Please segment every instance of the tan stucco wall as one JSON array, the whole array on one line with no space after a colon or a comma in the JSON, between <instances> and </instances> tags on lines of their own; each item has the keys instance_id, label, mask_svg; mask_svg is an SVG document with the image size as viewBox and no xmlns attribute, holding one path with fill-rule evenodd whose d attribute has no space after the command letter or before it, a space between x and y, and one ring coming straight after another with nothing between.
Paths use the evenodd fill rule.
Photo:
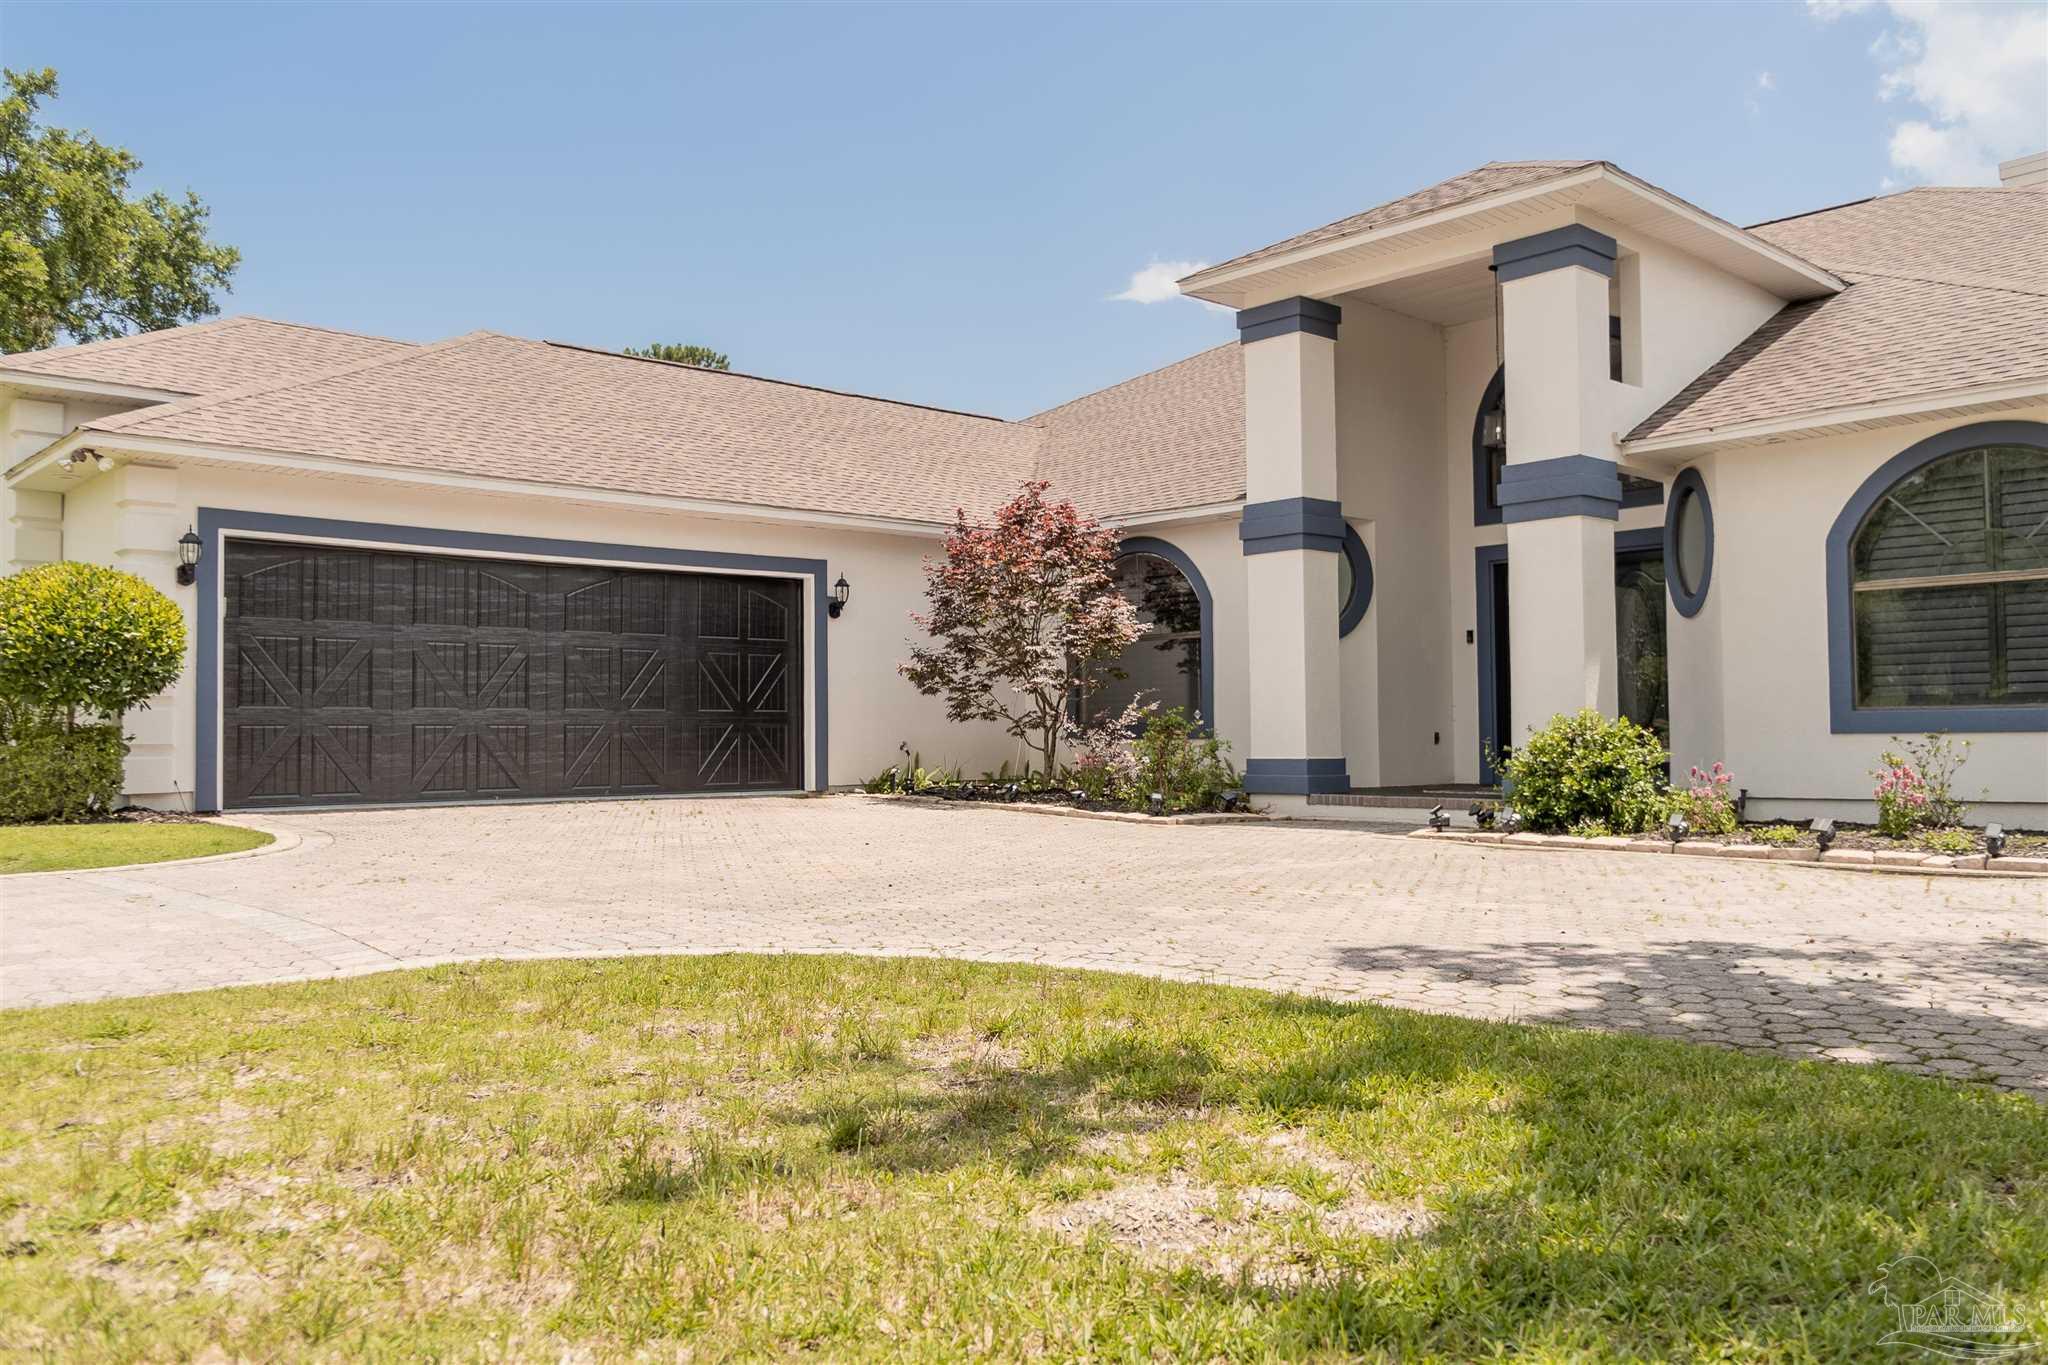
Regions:
<instances>
[{"instance_id":1,"label":"tan stucco wall","mask_svg":"<svg viewBox=\"0 0 2048 1365\"><path fill-rule=\"evenodd\" d=\"M1017 757L1017 744L990 726L961 726L946 720L941 702L920 696L894 672L914 631L907 614L922 602L921 557L939 544L930 538L622 509L452 490L189 465L166 472L176 490L163 518L166 550L202 507L555 539L824 559L832 578L844 573L853 589L843 618L829 623L829 781L839 786L864 780L901 759L897 745L907 740L928 764L961 764L973 773ZM132 797L161 804L182 803L194 787L196 730L196 633L185 676L139 724L162 727L167 759L159 767L131 760ZM124 518L118 507L124 472L89 479L65 495L64 534L66 557L108 563L121 562ZM166 587L190 613L198 589Z\"/></svg>"},{"instance_id":2,"label":"tan stucco wall","mask_svg":"<svg viewBox=\"0 0 2048 1365\"><path fill-rule=\"evenodd\" d=\"M1343 510L1367 546L1374 567L1374 593L1367 615L1340 644L1345 750L1349 775L1356 786L1439 781L1450 777L1449 659L1441 643L1440 623L1450 604L1440 567L1445 550L1444 522L1433 512L1446 496L1445 470L1432 453L1442 447L1444 364L1442 328L1357 301L1347 301L1337 347L1338 483Z\"/></svg>"},{"instance_id":3,"label":"tan stucco wall","mask_svg":"<svg viewBox=\"0 0 2048 1365\"><path fill-rule=\"evenodd\" d=\"M1770 814L1769 798L1803 798L1842 803L1836 813L1868 819L1875 758L1890 742L1886 735L1831 733L1828 694L1825 538L1836 516L1866 478L1899 452L1925 437L1981 419L1961 419L1879 428L1848 435L1731 450L1700 463L1712 505L1717 543L1707 604L1697 617L1669 616L1673 679L1689 678L1688 717L1702 716L1719 703L1720 752L1713 750L1713 722L1690 722L1675 738L1674 768L1723 759ZM1968 734L1972 753L1960 776L1960 794L1992 802L1980 816L2033 825L2048 824L2048 733ZM2048 406L1995 414L1999 420L2048 421ZM1681 699L1674 681L1674 717Z\"/></svg>"}]
</instances>

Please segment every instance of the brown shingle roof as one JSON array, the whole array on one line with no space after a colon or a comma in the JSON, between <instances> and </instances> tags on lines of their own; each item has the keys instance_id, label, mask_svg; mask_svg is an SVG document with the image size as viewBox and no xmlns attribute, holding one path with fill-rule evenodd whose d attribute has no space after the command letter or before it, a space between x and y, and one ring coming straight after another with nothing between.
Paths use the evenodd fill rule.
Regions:
<instances>
[{"instance_id":1,"label":"brown shingle roof","mask_svg":"<svg viewBox=\"0 0 2048 1365\"><path fill-rule=\"evenodd\" d=\"M126 412L87 425L85 430L436 471L753 505L929 521L949 520L957 506L991 508L1032 472L1040 432L1031 426L767 380L480 332L318 374Z\"/></svg>"},{"instance_id":2,"label":"brown shingle roof","mask_svg":"<svg viewBox=\"0 0 2048 1365\"><path fill-rule=\"evenodd\" d=\"M1243 365L1233 342L1059 406L1028 420L1044 432L1037 470L1059 494L1102 515L1126 515L1233 501L1244 494Z\"/></svg>"},{"instance_id":3,"label":"brown shingle roof","mask_svg":"<svg viewBox=\"0 0 2048 1365\"><path fill-rule=\"evenodd\" d=\"M402 353L413 348L413 343L249 316L238 316L193 325L140 333L131 336L0 357L0 369L188 394L212 393L294 375L303 375L362 360Z\"/></svg>"},{"instance_id":4,"label":"brown shingle roof","mask_svg":"<svg viewBox=\"0 0 2048 1365\"><path fill-rule=\"evenodd\" d=\"M1627 440L1687 435L2001 382L2048 379L2048 194L2038 190L1919 189L1756 227L1753 232L1840 274L1851 286L1836 296L1789 305L1630 432Z\"/></svg>"},{"instance_id":5,"label":"brown shingle roof","mask_svg":"<svg viewBox=\"0 0 2048 1365\"><path fill-rule=\"evenodd\" d=\"M1310 245L1397 222L1602 163L1591 160L1493 162L1374 207L1195 272L1186 278L1196 282L1216 272L1224 271Z\"/></svg>"}]
</instances>

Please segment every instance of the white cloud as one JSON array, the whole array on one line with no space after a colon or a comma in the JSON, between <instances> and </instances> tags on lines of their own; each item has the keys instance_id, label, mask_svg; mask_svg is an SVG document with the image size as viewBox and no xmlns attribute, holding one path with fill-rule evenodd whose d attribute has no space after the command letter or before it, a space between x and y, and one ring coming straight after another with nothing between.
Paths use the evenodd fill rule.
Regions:
<instances>
[{"instance_id":1,"label":"white cloud","mask_svg":"<svg viewBox=\"0 0 2048 1365\"><path fill-rule=\"evenodd\" d=\"M1772 72L1765 70L1754 75L1752 88L1744 94L1744 105L1751 118L1761 118L1764 110L1763 96L1776 90L1776 78Z\"/></svg>"},{"instance_id":2,"label":"white cloud","mask_svg":"<svg viewBox=\"0 0 2048 1365\"><path fill-rule=\"evenodd\" d=\"M1176 281L1205 267L1208 262L1186 261L1155 261L1131 274L1129 286L1120 292L1110 295L1110 299L1146 304L1162 302L1182 297Z\"/></svg>"},{"instance_id":3,"label":"white cloud","mask_svg":"<svg viewBox=\"0 0 2048 1365\"><path fill-rule=\"evenodd\" d=\"M1764 91L1776 90L1776 79L1773 73L1767 70L1758 73L1755 78L1755 82L1757 89Z\"/></svg>"},{"instance_id":4,"label":"white cloud","mask_svg":"<svg viewBox=\"0 0 2048 1365\"><path fill-rule=\"evenodd\" d=\"M1929 3L1925 0L1890 0L1884 9L1891 24L1871 43L1870 54L1880 64L1879 98L1916 106L1921 116L1903 118L1894 125L1888 151L1899 183L1996 184L1996 162L2048 147L2048 5L2037 3ZM1871 0L1808 0L1809 13L1823 22L1872 8Z\"/></svg>"}]
</instances>

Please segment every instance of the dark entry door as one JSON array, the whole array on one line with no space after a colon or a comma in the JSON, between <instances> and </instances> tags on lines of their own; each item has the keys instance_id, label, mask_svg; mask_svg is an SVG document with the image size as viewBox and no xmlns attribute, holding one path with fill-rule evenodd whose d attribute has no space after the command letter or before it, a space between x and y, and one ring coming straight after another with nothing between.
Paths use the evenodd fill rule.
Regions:
<instances>
[{"instance_id":1,"label":"dark entry door","mask_svg":"<svg viewBox=\"0 0 2048 1365\"><path fill-rule=\"evenodd\" d=\"M226 806L259 807L799 788L803 783L800 588L795 580L460 558L233 540L227 545L222 704Z\"/></svg>"}]
</instances>

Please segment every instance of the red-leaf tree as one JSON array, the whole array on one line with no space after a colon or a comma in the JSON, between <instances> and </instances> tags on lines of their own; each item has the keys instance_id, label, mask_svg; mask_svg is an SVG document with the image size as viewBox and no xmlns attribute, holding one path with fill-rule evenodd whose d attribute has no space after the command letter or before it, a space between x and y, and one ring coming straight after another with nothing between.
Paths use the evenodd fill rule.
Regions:
<instances>
[{"instance_id":1,"label":"red-leaf tree","mask_svg":"<svg viewBox=\"0 0 2048 1365\"><path fill-rule=\"evenodd\" d=\"M1112 584L1119 536L1063 501L1047 501L1045 481L1029 481L986 525L970 522L962 509L946 540L943 560L925 559L927 612L911 614L933 643L916 647L898 669L922 694L945 697L949 717L956 721L996 721L1038 752L1048 781L1055 773L1070 697L1089 695L1106 683L1105 669L1140 633L1135 608Z\"/></svg>"}]
</instances>

